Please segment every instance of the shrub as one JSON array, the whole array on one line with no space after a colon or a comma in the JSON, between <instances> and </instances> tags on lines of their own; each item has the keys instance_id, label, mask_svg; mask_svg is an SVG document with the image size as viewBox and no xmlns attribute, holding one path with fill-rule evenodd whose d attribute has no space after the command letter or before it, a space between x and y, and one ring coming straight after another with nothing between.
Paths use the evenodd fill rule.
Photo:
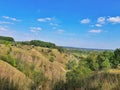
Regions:
<instances>
[{"instance_id":1,"label":"shrub","mask_svg":"<svg viewBox=\"0 0 120 90\"><path fill-rule=\"evenodd\" d=\"M82 81L90 76L91 72L91 71L88 67L84 65L84 62L79 62L79 65L75 68L74 68L68 72L67 71L66 77L67 81L66 79L68 86L68 90L71 88L73 88L73 90L76 90L76 88L81 88L83 84L83 82Z\"/></svg>"},{"instance_id":2,"label":"shrub","mask_svg":"<svg viewBox=\"0 0 120 90\"><path fill-rule=\"evenodd\" d=\"M62 80L58 81L60 82L56 82L53 88L53 90L67 90L65 89L66 87L65 82Z\"/></svg>"},{"instance_id":3,"label":"shrub","mask_svg":"<svg viewBox=\"0 0 120 90\"><path fill-rule=\"evenodd\" d=\"M52 55L49 60L50 62L54 62L54 57Z\"/></svg>"},{"instance_id":4,"label":"shrub","mask_svg":"<svg viewBox=\"0 0 120 90\"><path fill-rule=\"evenodd\" d=\"M66 63L66 68L70 70L76 67L77 65L76 61L74 60L69 60L67 64Z\"/></svg>"},{"instance_id":5,"label":"shrub","mask_svg":"<svg viewBox=\"0 0 120 90\"><path fill-rule=\"evenodd\" d=\"M110 69L111 67L110 63L108 59L107 59L101 64L103 70L104 69Z\"/></svg>"},{"instance_id":6,"label":"shrub","mask_svg":"<svg viewBox=\"0 0 120 90\"><path fill-rule=\"evenodd\" d=\"M13 66L16 67L16 60L9 54L7 55L0 55L0 59L7 62Z\"/></svg>"},{"instance_id":7,"label":"shrub","mask_svg":"<svg viewBox=\"0 0 120 90\"><path fill-rule=\"evenodd\" d=\"M31 78L34 82L35 83L31 86L31 90L38 90L38 87L44 84L46 81L47 80L44 74L41 70L37 71L38 70L34 70L32 73L32 77ZM40 88L40 90L41 90L41 89Z\"/></svg>"}]
</instances>

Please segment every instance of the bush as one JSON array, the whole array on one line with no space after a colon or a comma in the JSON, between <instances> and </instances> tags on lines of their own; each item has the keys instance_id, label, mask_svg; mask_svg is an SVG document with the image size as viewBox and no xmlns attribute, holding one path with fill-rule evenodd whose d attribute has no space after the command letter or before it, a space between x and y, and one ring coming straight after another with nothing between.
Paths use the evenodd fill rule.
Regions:
<instances>
[{"instance_id":1,"label":"bush","mask_svg":"<svg viewBox=\"0 0 120 90\"><path fill-rule=\"evenodd\" d=\"M33 72L32 70L32 77L30 77L34 82L33 86L32 84L31 86L31 90L38 90L39 86L41 86L45 83L47 79L44 74L41 70L37 71L38 70L34 70ZM41 90L41 89L40 88L40 90Z\"/></svg>"},{"instance_id":2,"label":"bush","mask_svg":"<svg viewBox=\"0 0 120 90\"><path fill-rule=\"evenodd\" d=\"M56 49L59 49L57 50L61 53L65 51L65 49L61 47L57 46Z\"/></svg>"},{"instance_id":3,"label":"bush","mask_svg":"<svg viewBox=\"0 0 120 90\"><path fill-rule=\"evenodd\" d=\"M113 56L112 52L108 51L105 51L101 53L97 56L97 61L99 65L99 70L105 69L106 68L107 69L111 67L111 62L110 61L112 56L113 58Z\"/></svg>"},{"instance_id":4,"label":"bush","mask_svg":"<svg viewBox=\"0 0 120 90\"><path fill-rule=\"evenodd\" d=\"M56 82L53 88L53 90L67 90L65 89L66 87L65 82L62 80L58 81L60 82Z\"/></svg>"},{"instance_id":5,"label":"bush","mask_svg":"<svg viewBox=\"0 0 120 90\"><path fill-rule=\"evenodd\" d=\"M108 59L107 59L102 63L101 67L102 65L102 69L110 69L111 67L110 63Z\"/></svg>"},{"instance_id":6,"label":"bush","mask_svg":"<svg viewBox=\"0 0 120 90\"><path fill-rule=\"evenodd\" d=\"M69 63L66 64L67 69L70 70L76 67L77 65L76 61L75 60L71 60L67 62Z\"/></svg>"},{"instance_id":7,"label":"bush","mask_svg":"<svg viewBox=\"0 0 120 90\"><path fill-rule=\"evenodd\" d=\"M7 62L13 66L16 67L16 60L9 54L7 55L0 55L0 59L6 62Z\"/></svg>"},{"instance_id":8,"label":"bush","mask_svg":"<svg viewBox=\"0 0 120 90\"><path fill-rule=\"evenodd\" d=\"M49 60L50 62L54 62L54 57L52 55Z\"/></svg>"},{"instance_id":9,"label":"bush","mask_svg":"<svg viewBox=\"0 0 120 90\"><path fill-rule=\"evenodd\" d=\"M80 61L78 66L75 68L74 68L68 72L67 71L66 78L67 79L66 82L67 80L68 90L72 88L74 89L72 90L76 90L76 88L81 88L83 84L83 82L82 81L90 76L91 72L91 70L84 64L85 63Z\"/></svg>"}]
</instances>

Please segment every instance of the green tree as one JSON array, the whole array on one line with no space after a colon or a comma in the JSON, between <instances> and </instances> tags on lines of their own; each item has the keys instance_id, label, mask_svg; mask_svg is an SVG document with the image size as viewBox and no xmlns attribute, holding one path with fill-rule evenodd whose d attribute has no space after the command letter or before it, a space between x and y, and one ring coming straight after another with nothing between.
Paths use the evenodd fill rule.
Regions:
<instances>
[{"instance_id":1,"label":"green tree","mask_svg":"<svg viewBox=\"0 0 120 90\"><path fill-rule=\"evenodd\" d=\"M114 52L114 54L112 58L110 60L111 63L113 68L117 68L117 67L120 63L120 49L116 49Z\"/></svg>"},{"instance_id":2,"label":"green tree","mask_svg":"<svg viewBox=\"0 0 120 90\"><path fill-rule=\"evenodd\" d=\"M110 69L111 67L110 63L108 59L107 59L103 61L101 65L102 69Z\"/></svg>"},{"instance_id":3,"label":"green tree","mask_svg":"<svg viewBox=\"0 0 120 90\"><path fill-rule=\"evenodd\" d=\"M0 40L11 41L9 42L14 42L14 39L11 37L0 36Z\"/></svg>"},{"instance_id":4,"label":"green tree","mask_svg":"<svg viewBox=\"0 0 120 90\"><path fill-rule=\"evenodd\" d=\"M82 85L83 84L82 81L88 77L90 75L91 71L87 66L86 67L84 62L80 62L78 66L77 67L72 69L71 71L67 72L66 77L67 84L68 88L68 90L72 88L72 90L76 90L76 88L80 88Z\"/></svg>"},{"instance_id":5,"label":"green tree","mask_svg":"<svg viewBox=\"0 0 120 90\"><path fill-rule=\"evenodd\" d=\"M88 62L86 63L89 68L93 71L97 71L99 68L99 66L97 60L97 56L98 56L96 52L92 52L92 54L91 52L85 60Z\"/></svg>"},{"instance_id":6,"label":"green tree","mask_svg":"<svg viewBox=\"0 0 120 90\"><path fill-rule=\"evenodd\" d=\"M99 70L106 69L110 68L111 66L110 60L113 54L111 54L113 53L109 51L105 51L103 52L102 52L98 55L97 60L97 61L99 65Z\"/></svg>"},{"instance_id":7,"label":"green tree","mask_svg":"<svg viewBox=\"0 0 120 90\"><path fill-rule=\"evenodd\" d=\"M76 61L74 60L69 60L67 64L66 63L66 67L69 71L70 70L76 67L77 65Z\"/></svg>"}]
</instances>

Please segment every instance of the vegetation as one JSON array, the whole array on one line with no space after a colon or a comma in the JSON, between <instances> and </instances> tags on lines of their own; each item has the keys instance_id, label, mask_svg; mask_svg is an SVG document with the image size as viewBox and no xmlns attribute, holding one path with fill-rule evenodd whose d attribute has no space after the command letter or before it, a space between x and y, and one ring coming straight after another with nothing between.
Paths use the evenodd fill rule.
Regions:
<instances>
[{"instance_id":1,"label":"vegetation","mask_svg":"<svg viewBox=\"0 0 120 90\"><path fill-rule=\"evenodd\" d=\"M0 78L0 90L18 90L18 86L16 85L14 85L13 81L9 82L11 81L7 78ZM4 83L4 84L3 85L3 83Z\"/></svg>"},{"instance_id":2,"label":"vegetation","mask_svg":"<svg viewBox=\"0 0 120 90\"><path fill-rule=\"evenodd\" d=\"M119 66L120 62L120 49L116 49L114 52L114 54L112 58L110 60L111 64L113 68L117 68Z\"/></svg>"},{"instance_id":3,"label":"vegetation","mask_svg":"<svg viewBox=\"0 0 120 90\"><path fill-rule=\"evenodd\" d=\"M91 51L86 53L89 54L85 57L81 58L79 58L78 57L81 57L82 53L80 56L77 56L77 58L79 59L79 62L77 64L75 60L71 60L66 64L68 71L66 74L66 82L62 82L60 81L55 84L54 90L119 90L120 80L119 78L120 74L119 69L120 61L119 63L120 57L120 49L116 49L115 51ZM75 51L72 51L72 53L76 56ZM79 53L79 51L76 52ZM83 52L84 53L85 55L85 52ZM62 89L57 89L60 88ZM59 84L61 85L58 85Z\"/></svg>"},{"instance_id":4,"label":"vegetation","mask_svg":"<svg viewBox=\"0 0 120 90\"><path fill-rule=\"evenodd\" d=\"M11 37L0 36L0 42L1 40L5 41L14 42L14 39Z\"/></svg>"},{"instance_id":5,"label":"vegetation","mask_svg":"<svg viewBox=\"0 0 120 90\"><path fill-rule=\"evenodd\" d=\"M54 62L54 57L52 55L49 60L50 62Z\"/></svg>"},{"instance_id":6,"label":"vegetation","mask_svg":"<svg viewBox=\"0 0 120 90\"><path fill-rule=\"evenodd\" d=\"M71 71L67 72L66 77L67 85L68 89L71 89L76 90L74 89L79 88L83 86L83 83L82 83L85 78L88 78L89 74L90 76L91 71L88 67L83 65L84 62L79 62L78 66L77 67L73 67L73 69Z\"/></svg>"},{"instance_id":7,"label":"vegetation","mask_svg":"<svg viewBox=\"0 0 120 90\"><path fill-rule=\"evenodd\" d=\"M1 41L0 48L0 90L119 90L120 82L120 50L119 48L113 51L114 50L80 50L67 48L63 48L55 45L55 44L49 42L45 42L38 40L27 41L21 42L15 42L13 38L11 40L10 37L0 37L0 43Z\"/></svg>"},{"instance_id":8,"label":"vegetation","mask_svg":"<svg viewBox=\"0 0 120 90\"><path fill-rule=\"evenodd\" d=\"M28 45L32 45L33 47L36 46L44 47L48 48L57 49L60 53L61 51L61 53L65 51L65 49L59 46L56 46L54 43L41 41L39 40L33 40L29 41L24 41L20 42L20 41L15 43L18 43L16 44Z\"/></svg>"},{"instance_id":9,"label":"vegetation","mask_svg":"<svg viewBox=\"0 0 120 90\"><path fill-rule=\"evenodd\" d=\"M37 89L46 90L51 90L54 85L56 81L63 79L64 79L65 73L63 62L66 64L67 60L69 60L70 57L65 57L65 55L63 51L62 53L56 48L58 47L54 45L56 44L46 43L42 42L40 45L40 41L37 40L31 43L30 42L32 41L24 42L12 42L6 41L0 44L0 61L2 61L0 64L0 76L1 80L4 80L3 84L1 81L0 86L1 84L0 90L39 90ZM38 45L34 42L38 42L39 43ZM53 62L56 61L55 63ZM51 63L52 62L54 63Z\"/></svg>"},{"instance_id":10,"label":"vegetation","mask_svg":"<svg viewBox=\"0 0 120 90\"><path fill-rule=\"evenodd\" d=\"M38 40L32 40L30 41L18 42L17 43L25 45L31 45L44 47L51 48L55 48L57 46L55 44L48 42L46 42Z\"/></svg>"}]
</instances>

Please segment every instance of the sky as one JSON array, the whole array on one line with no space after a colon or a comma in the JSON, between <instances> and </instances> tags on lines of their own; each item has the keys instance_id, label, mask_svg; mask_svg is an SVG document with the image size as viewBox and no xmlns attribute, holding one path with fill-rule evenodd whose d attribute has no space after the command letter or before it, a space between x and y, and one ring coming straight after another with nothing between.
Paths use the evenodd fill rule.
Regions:
<instances>
[{"instance_id":1,"label":"sky","mask_svg":"<svg viewBox=\"0 0 120 90\"><path fill-rule=\"evenodd\" d=\"M67 46L84 48L88 48L109 49L113 49L120 48L120 0L0 0L0 35L3 36L9 36L13 37L17 41L40 40L50 42L52 42L59 46Z\"/></svg>"}]
</instances>

